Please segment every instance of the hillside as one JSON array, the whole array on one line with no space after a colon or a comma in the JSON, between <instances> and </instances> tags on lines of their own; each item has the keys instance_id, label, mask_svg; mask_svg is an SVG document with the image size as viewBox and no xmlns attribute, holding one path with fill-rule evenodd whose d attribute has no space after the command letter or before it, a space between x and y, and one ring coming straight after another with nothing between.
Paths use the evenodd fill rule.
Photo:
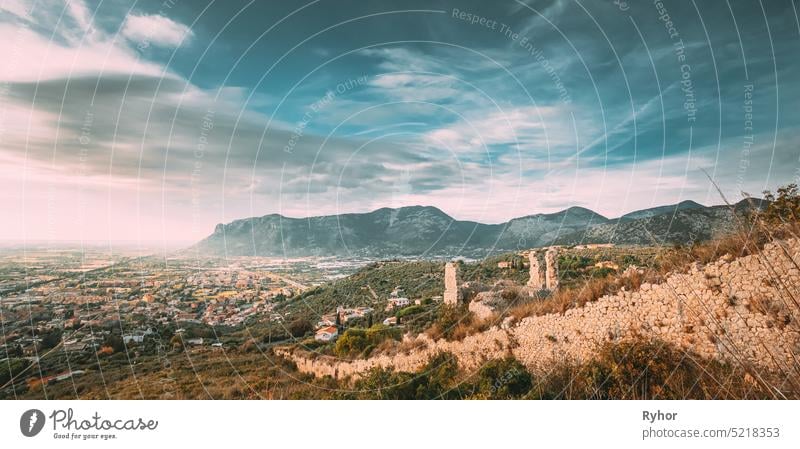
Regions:
<instances>
[{"instance_id":1,"label":"hillside","mask_svg":"<svg viewBox=\"0 0 800 449\"><path fill-rule=\"evenodd\" d=\"M655 245L688 244L710 240L730 232L735 228L737 220L734 215L742 216L755 208L763 207L763 200L743 200L733 206L733 210L728 205L705 207L691 201L634 212L613 220L606 221L569 234L563 234L556 239L558 244L566 245L584 243L607 243L637 245Z\"/></svg>"},{"instance_id":2,"label":"hillside","mask_svg":"<svg viewBox=\"0 0 800 449\"><path fill-rule=\"evenodd\" d=\"M307 256L352 255L386 258L399 256L434 257L480 257L528 248L560 244L595 243L655 244L662 243L685 243L706 240L729 230L734 222L734 215L728 206L706 207L690 201L632 212L616 219L609 219L586 208L574 207L552 214L537 214L513 219L505 223L489 224L457 220L437 208L428 206L413 206L396 209L384 208L370 212L300 218L290 218L275 214L238 220L216 226L214 233L190 249L204 254L230 256ZM736 209L744 214L751 207L742 201Z\"/></svg>"},{"instance_id":3,"label":"hillside","mask_svg":"<svg viewBox=\"0 0 800 449\"><path fill-rule=\"evenodd\" d=\"M654 283L637 281L631 288L600 296L592 301L541 315L505 316L502 308L488 318L489 323L459 338L432 338L429 332L406 337L395 349L348 360L327 355L317 347L312 354L306 348L295 346L279 347L276 352L294 363L300 372L362 385L364 379L372 379L376 371L391 372L424 373L439 354L450 354L465 373L481 372L491 360L509 360L509 353L529 372L546 382L586 384L582 397L654 398L667 397L686 398L694 380L713 369L710 381L723 378L741 380L736 386L773 398L798 397L796 354L800 335L795 317L798 311L797 303L790 300L798 295L796 283L786 282L800 274L795 256L800 249L800 240L792 237L786 240L772 240L759 249L752 243L745 244L752 253L736 257L729 252L705 265L695 261L689 268L667 272ZM654 384L644 383L642 392L630 387L646 369L649 377L662 370L663 377ZM687 369L694 372L679 375L688 383L674 382L675 371ZM624 388L607 390L606 382L619 382ZM469 320L469 312L461 310L461 320ZM733 242L715 242L712 247ZM668 360L659 360L666 352ZM635 276L622 272L621 277ZM710 393L696 392L702 397Z\"/></svg>"}]
</instances>

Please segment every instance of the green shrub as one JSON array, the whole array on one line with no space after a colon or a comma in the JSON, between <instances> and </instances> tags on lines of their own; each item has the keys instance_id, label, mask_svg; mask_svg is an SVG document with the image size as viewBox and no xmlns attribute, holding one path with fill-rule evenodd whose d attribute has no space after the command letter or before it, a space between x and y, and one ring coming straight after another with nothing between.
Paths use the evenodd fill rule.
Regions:
<instances>
[{"instance_id":1,"label":"green shrub","mask_svg":"<svg viewBox=\"0 0 800 449\"><path fill-rule=\"evenodd\" d=\"M444 338L448 340L457 339L464 336L464 329L469 327L475 320L474 314L464 305L442 305L439 310L439 316L428 332L432 339Z\"/></svg>"},{"instance_id":2,"label":"green shrub","mask_svg":"<svg viewBox=\"0 0 800 449\"><path fill-rule=\"evenodd\" d=\"M761 215L766 222L771 223L797 222L800 217L800 193L796 184L793 183L777 188L777 195L769 191L763 191L764 199L769 202L766 208Z\"/></svg>"},{"instance_id":3,"label":"green shrub","mask_svg":"<svg viewBox=\"0 0 800 449\"><path fill-rule=\"evenodd\" d=\"M456 356L445 352L432 357L425 366L415 373L396 372L379 368L374 368L356 382L356 397L362 399L456 399L461 398L465 395L458 381L459 372Z\"/></svg>"},{"instance_id":4,"label":"green shrub","mask_svg":"<svg viewBox=\"0 0 800 449\"><path fill-rule=\"evenodd\" d=\"M532 378L530 374L527 370L519 361L512 357L508 357L504 359L498 359L490 361L483 366L480 370L477 377L477 385L475 397L486 399L512 399L521 397L529 392L532 386Z\"/></svg>"},{"instance_id":5,"label":"green shrub","mask_svg":"<svg viewBox=\"0 0 800 449\"><path fill-rule=\"evenodd\" d=\"M612 268L604 267L600 268L593 268L591 271L591 276L595 278L605 278L609 276L610 275L616 274L617 271Z\"/></svg>"},{"instance_id":6,"label":"green shrub","mask_svg":"<svg viewBox=\"0 0 800 449\"><path fill-rule=\"evenodd\" d=\"M2 362L2 367L0 367L0 386L6 383L26 368L27 368L30 363L27 359L19 358L11 358Z\"/></svg>"},{"instance_id":7,"label":"green shrub","mask_svg":"<svg viewBox=\"0 0 800 449\"><path fill-rule=\"evenodd\" d=\"M301 337L305 335L313 330L313 326L309 320L303 318L299 318L289 323L288 329L289 333L294 337Z\"/></svg>"},{"instance_id":8,"label":"green shrub","mask_svg":"<svg viewBox=\"0 0 800 449\"><path fill-rule=\"evenodd\" d=\"M402 309L398 311L396 315L399 319L404 317L422 312L425 310L422 306L418 305L414 305Z\"/></svg>"},{"instance_id":9,"label":"green shrub","mask_svg":"<svg viewBox=\"0 0 800 449\"><path fill-rule=\"evenodd\" d=\"M359 328L350 328L345 331L343 335L338 338L334 350L335 354L342 357L364 355L376 347L382 342L388 339L400 340L401 337L399 329L389 327L382 324L377 324L367 329Z\"/></svg>"}]
</instances>

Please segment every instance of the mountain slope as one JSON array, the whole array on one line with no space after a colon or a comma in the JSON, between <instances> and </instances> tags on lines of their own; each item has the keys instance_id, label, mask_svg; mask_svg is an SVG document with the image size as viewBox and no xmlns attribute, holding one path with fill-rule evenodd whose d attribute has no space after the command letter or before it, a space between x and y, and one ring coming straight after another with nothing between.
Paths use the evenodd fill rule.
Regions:
<instances>
[{"instance_id":1,"label":"mountain slope","mask_svg":"<svg viewBox=\"0 0 800 449\"><path fill-rule=\"evenodd\" d=\"M560 237L557 243L566 245L581 243L604 243L650 245L671 244L679 243L686 244L708 240L733 230L736 224L735 214L746 214L754 208L760 208L764 206L763 200L753 200L752 204L746 199L730 207L726 205L706 207L693 202L683 202L678 204L637 211L608 222L588 227L582 231Z\"/></svg>"},{"instance_id":2,"label":"mountain slope","mask_svg":"<svg viewBox=\"0 0 800 449\"><path fill-rule=\"evenodd\" d=\"M658 207L632 212L616 219L609 219L586 208L574 207L552 214L537 214L513 219L506 223L490 224L456 220L437 208L428 206L414 206L395 209L383 208L367 213L355 213L304 218L290 218L275 214L238 220L216 227L214 233L192 248L204 254L236 256L314 256L343 255L376 257L413 256L453 256L482 257L489 254L559 244L596 243L641 244L688 242L709 239L733 226L733 213L728 206L705 207L689 200L678 204ZM744 213L753 206L743 201L735 205L737 212Z\"/></svg>"},{"instance_id":3,"label":"mountain slope","mask_svg":"<svg viewBox=\"0 0 800 449\"><path fill-rule=\"evenodd\" d=\"M677 204L662 206L631 212L620 217L620 219L633 219L648 218L659 215L669 214L673 214L678 211L682 211L694 209L704 209L705 206L690 200L686 200Z\"/></svg>"}]
</instances>

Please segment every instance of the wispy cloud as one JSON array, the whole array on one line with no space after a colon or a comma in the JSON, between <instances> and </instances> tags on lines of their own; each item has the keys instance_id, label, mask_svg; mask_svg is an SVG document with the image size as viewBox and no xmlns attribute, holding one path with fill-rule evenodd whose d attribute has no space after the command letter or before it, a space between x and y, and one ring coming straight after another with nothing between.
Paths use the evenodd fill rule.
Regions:
<instances>
[{"instance_id":1,"label":"wispy cloud","mask_svg":"<svg viewBox=\"0 0 800 449\"><path fill-rule=\"evenodd\" d=\"M147 1L129 10L114 2L55 1L31 5L15 0L0 0L0 49L5 59L0 68L0 162L0 187L10 218L0 223L4 237L202 237L218 222L275 212L298 216L367 210L390 205L433 204L457 217L495 223L517 216L582 205L612 217L639 208L688 199L713 201L700 166L709 170L732 197L741 190L756 192L793 179L799 165L795 143L800 125L792 109L800 97L800 89L788 81L797 70L795 28L781 19L782 9L771 5L768 11L778 71L761 47L768 43L762 20L749 20L746 4L737 6L745 48L742 52L731 23L711 20L715 60L692 11L672 10L681 21L698 113L696 122L687 121L681 71L674 49L649 5L632 6L631 14L621 15L612 2L584 5L602 26L610 44L579 7L560 0L533 3L568 39L520 3L459 2L458 7L490 16L530 39L535 51L496 30L482 29L441 13L383 27L380 18L349 24L348 35L324 35L290 54L271 73L264 70L312 30L322 29L334 13L356 18L365 6L356 4L296 17L260 41L257 36L277 19L271 3L255 4L212 42L222 16L233 17L236 11L218 1L213 12L200 16L189 3L160 14ZM753 131L745 130L744 84L754 83ZM345 81L363 77L365 81L343 89L323 108L311 107ZM345 54L287 93L288 88L330 58ZM234 68L217 62L230 53L241 59ZM744 79L741 54L747 55L749 79ZM630 16L638 23L645 43L632 25Z\"/></svg>"},{"instance_id":2,"label":"wispy cloud","mask_svg":"<svg viewBox=\"0 0 800 449\"><path fill-rule=\"evenodd\" d=\"M127 16L121 31L121 34L137 45L148 45L150 44L163 47L175 48L192 38L193 32L185 25L181 24L161 15L148 15L132 14Z\"/></svg>"}]
</instances>

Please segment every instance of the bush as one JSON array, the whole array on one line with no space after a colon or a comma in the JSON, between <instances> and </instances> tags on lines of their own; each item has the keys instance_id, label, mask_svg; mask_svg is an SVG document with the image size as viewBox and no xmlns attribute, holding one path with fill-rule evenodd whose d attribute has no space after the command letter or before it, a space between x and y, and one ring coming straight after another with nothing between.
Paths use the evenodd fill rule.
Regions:
<instances>
[{"instance_id":1,"label":"bush","mask_svg":"<svg viewBox=\"0 0 800 449\"><path fill-rule=\"evenodd\" d=\"M299 343L301 347L307 350L314 350L327 345L327 342L315 340L317 339L310 337L303 340Z\"/></svg>"},{"instance_id":2,"label":"bush","mask_svg":"<svg viewBox=\"0 0 800 449\"><path fill-rule=\"evenodd\" d=\"M534 387L527 397L535 399L751 399L772 397L767 391L747 381L747 374L742 370L714 361L703 359L695 354L657 340L646 341L640 340L617 343L608 342L601 348L594 360L578 365L561 364L550 369L547 375L535 380Z\"/></svg>"},{"instance_id":3,"label":"bush","mask_svg":"<svg viewBox=\"0 0 800 449\"><path fill-rule=\"evenodd\" d=\"M41 339L40 348L43 349L49 349L54 347L61 343L62 335L62 331L58 329L53 330L48 332L40 335Z\"/></svg>"},{"instance_id":4,"label":"bush","mask_svg":"<svg viewBox=\"0 0 800 449\"><path fill-rule=\"evenodd\" d=\"M102 346L107 346L111 348L114 353L124 352L126 347L123 340L121 336L117 335L109 334L104 340Z\"/></svg>"},{"instance_id":5,"label":"bush","mask_svg":"<svg viewBox=\"0 0 800 449\"><path fill-rule=\"evenodd\" d=\"M467 307L463 305L443 305L439 310L439 315L437 319L428 331L429 336L434 339L444 338L448 340L458 339L455 337L460 334L457 329L462 326L469 326L475 319L473 313L469 311Z\"/></svg>"},{"instance_id":6,"label":"bush","mask_svg":"<svg viewBox=\"0 0 800 449\"><path fill-rule=\"evenodd\" d=\"M303 318L298 318L290 323L288 326L288 330L292 337L301 337L305 335L313 330L313 326L311 322L307 319Z\"/></svg>"},{"instance_id":7,"label":"bush","mask_svg":"<svg viewBox=\"0 0 800 449\"><path fill-rule=\"evenodd\" d=\"M528 393L532 386L532 378L530 374L527 370L519 361L512 357L494 360L490 361L481 368L478 374L475 397L485 399L510 399L519 398Z\"/></svg>"},{"instance_id":8,"label":"bush","mask_svg":"<svg viewBox=\"0 0 800 449\"><path fill-rule=\"evenodd\" d=\"M593 268L591 271L591 276L595 278L605 278L611 275L616 274L616 270L612 268L604 267L600 268Z\"/></svg>"},{"instance_id":9,"label":"bush","mask_svg":"<svg viewBox=\"0 0 800 449\"><path fill-rule=\"evenodd\" d=\"M447 352L437 354L429 360L427 364L416 373L395 372L379 368L374 368L356 382L357 398L364 399L391 399L396 400L407 399L457 399L462 398L464 394L458 381L458 364L455 356Z\"/></svg>"},{"instance_id":10,"label":"bush","mask_svg":"<svg viewBox=\"0 0 800 449\"><path fill-rule=\"evenodd\" d=\"M2 368L0 368L0 386L5 384L18 374L28 367L30 363L27 359L17 358L11 358L2 363Z\"/></svg>"},{"instance_id":11,"label":"bush","mask_svg":"<svg viewBox=\"0 0 800 449\"><path fill-rule=\"evenodd\" d=\"M359 328L350 328L341 336L337 340L334 350L335 354L342 357L365 355L384 341L390 339L400 340L400 330L380 324L377 324L367 329Z\"/></svg>"},{"instance_id":12,"label":"bush","mask_svg":"<svg viewBox=\"0 0 800 449\"><path fill-rule=\"evenodd\" d=\"M402 318L407 316L410 315L416 314L424 311L423 307L419 305L414 305L402 309L398 311L396 315L398 318Z\"/></svg>"},{"instance_id":13,"label":"bush","mask_svg":"<svg viewBox=\"0 0 800 449\"><path fill-rule=\"evenodd\" d=\"M793 183L777 188L777 196L770 191L764 191L764 200L769 203L766 208L760 215L766 222L774 224L792 222L797 222L800 217L800 195L797 185Z\"/></svg>"}]
</instances>

